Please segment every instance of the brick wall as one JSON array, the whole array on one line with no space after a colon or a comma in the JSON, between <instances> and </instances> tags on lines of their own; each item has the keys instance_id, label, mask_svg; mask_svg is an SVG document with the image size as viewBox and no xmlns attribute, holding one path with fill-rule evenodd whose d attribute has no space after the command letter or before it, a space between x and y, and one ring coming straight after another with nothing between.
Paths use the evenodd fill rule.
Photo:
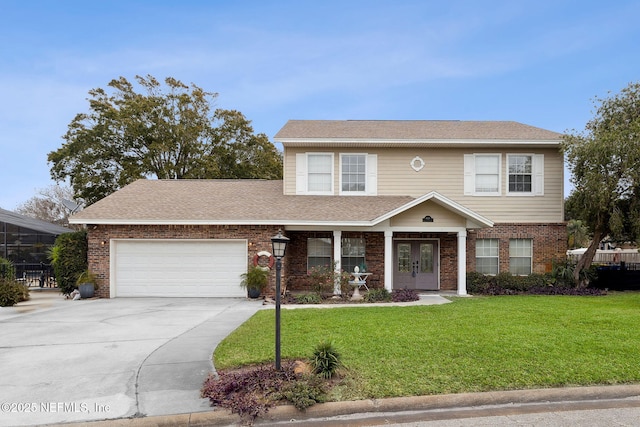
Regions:
<instances>
[{"instance_id":1,"label":"brick wall","mask_svg":"<svg viewBox=\"0 0 640 427\"><path fill-rule=\"evenodd\" d=\"M516 238L533 239L533 249L532 272L537 273L551 272L553 260L562 260L566 258L567 244L567 231L565 223L553 223L549 224L497 224L492 228L488 228L468 233L467 244L467 271L475 271L475 249L476 239L483 238L499 239L499 272L509 272L509 239Z\"/></svg>"},{"instance_id":2,"label":"brick wall","mask_svg":"<svg viewBox=\"0 0 640 427\"><path fill-rule=\"evenodd\" d=\"M133 225L129 226L109 225L90 225L88 229L89 247L88 255L89 267L97 276L100 286L96 294L101 297L109 297L109 239L131 239L138 238L161 239L248 239L248 266L252 263L253 256L260 251L271 251L271 237L285 227L271 226L216 226L194 225ZM509 238L533 238L533 272L538 273L550 272L553 259L564 259L567 248L567 233L565 223L550 224L497 224L492 228L469 231L467 239L467 271L475 271L475 244L477 238L497 238L499 242L499 259L500 271L509 271ZM292 290L305 290L305 279L307 275L307 239L325 237L333 240L333 232L312 232L286 231L285 235L291 239L283 263L282 286ZM395 233L394 238L411 239L440 239L440 287L444 290L457 290L457 236L453 233ZM384 234L380 232L350 232L344 231L342 237L360 237L365 239L365 261L368 271L373 273L368 280L369 288L384 288ZM275 295L275 268L271 274L268 295Z\"/></svg>"},{"instance_id":3,"label":"brick wall","mask_svg":"<svg viewBox=\"0 0 640 427\"><path fill-rule=\"evenodd\" d=\"M110 239L137 239L141 238L158 239L248 239L248 254L247 265L251 264L255 254L260 251L272 252L271 238L283 227L271 226L222 226L186 225L88 225L88 259L89 269L96 274L99 285L96 296L108 298L110 294L109 284L110 280L110 272L109 243ZM275 295L275 267L271 274L268 294ZM286 270L287 256L283 259L283 274ZM287 279L284 273L283 280Z\"/></svg>"}]
</instances>

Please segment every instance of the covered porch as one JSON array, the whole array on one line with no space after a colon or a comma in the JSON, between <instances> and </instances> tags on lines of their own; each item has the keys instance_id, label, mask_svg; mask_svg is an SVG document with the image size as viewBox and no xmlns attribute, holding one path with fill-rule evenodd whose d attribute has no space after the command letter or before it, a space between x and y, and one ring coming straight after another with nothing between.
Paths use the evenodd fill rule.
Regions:
<instances>
[{"instance_id":1,"label":"covered porch","mask_svg":"<svg viewBox=\"0 0 640 427\"><path fill-rule=\"evenodd\" d=\"M355 266L369 274L366 284L368 288L385 288L390 291L404 288L422 291L437 291L454 292L459 295L466 295L467 230L494 226L491 221L435 192L434 191L372 221L370 225L324 224L310 226L286 225L286 234L291 240L287 254L285 272L288 289L301 291L305 289L305 279L311 268L319 266L331 266L338 271L352 272ZM341 292L337 286L334 292Z\"/></svg>"}]
</instances>

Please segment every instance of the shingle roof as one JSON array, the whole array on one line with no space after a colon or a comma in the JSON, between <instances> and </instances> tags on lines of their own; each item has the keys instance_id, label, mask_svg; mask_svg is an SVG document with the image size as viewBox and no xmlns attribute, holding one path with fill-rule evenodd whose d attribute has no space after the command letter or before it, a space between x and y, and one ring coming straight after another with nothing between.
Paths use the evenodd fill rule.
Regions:
<instances>
[{"instance_id":1,"label":"shingle roof","mask_svg":"<svg viewBox=\"0 0 640 427\"><path fill-rule=\"evenodd\" d=\"M73 230L51 223L43 221L11 211L0 209L0 222L3 222L26 228L48 234L57 235L73 231Z\"/></svg>"},{"instance_id":2,"label":"shingle roof","mask_svg":"<svg viewBox=\"0 0 640 427\"><path fill-rule=\"evenodd\" d=\"M283 181L255 180L138 180L70 217L70 223L89 224L187 224L191 223L208 224L293 224L349 222L354 223L371 221L412 201L412 196L317 196L283 195Z\"/></svg>"},{"instance_id":3,"label":"shingle roof","mask_svg":"<svg viewBox=\"0 0 640 427\"><path fill-rule=\"evenodd\" d=\"M299 139L334 139L401 140L501 140L520 141L560 140L562 134L512 121L467 121L445 120L289 120L273 138L278 141L283 141Z\"/></svg>"}]
</instances>

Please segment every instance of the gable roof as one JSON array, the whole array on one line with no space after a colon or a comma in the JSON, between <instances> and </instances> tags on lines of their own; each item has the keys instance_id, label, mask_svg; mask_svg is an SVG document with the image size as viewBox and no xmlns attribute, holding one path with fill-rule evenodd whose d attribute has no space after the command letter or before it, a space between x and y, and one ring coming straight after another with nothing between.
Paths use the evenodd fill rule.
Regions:
<instances>
[{"instance_id":1,"label":"gable roof","mask_svg":"<svg viewBox=\"0 0 640 427\"><path fill-rule=\"evenodd\" d=\"M274 140L281 142L286 146L295 146L324 143L366 142L370 144L392 143L404 145L411 144L445 145L480 144L529 144L533 142L543 145L559 145L562 134L512 121L468 121L446 120L289 120L275 136Z\"/></svg>"},{"instance_id":2,"label":"gable roof","mask_svg":"<svg viewBox=\"0 0 640 427\"><path fill-rule=\"evenodd\" d=\"M73 230L51 223L13 212L8 210L0 209L0 222L3 222L26 228L47 234L58 235L73 231Z\"/></svg>"}]
</instances>

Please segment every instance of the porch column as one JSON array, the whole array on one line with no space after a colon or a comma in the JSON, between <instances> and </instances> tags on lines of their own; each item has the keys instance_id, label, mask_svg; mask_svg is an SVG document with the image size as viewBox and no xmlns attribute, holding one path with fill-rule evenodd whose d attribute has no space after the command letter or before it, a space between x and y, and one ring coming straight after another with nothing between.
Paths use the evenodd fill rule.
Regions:
<instances>
[{"instance_id":1,"label":"porch column","mask_svg":"<svg viewBox=\"0 0 640 427\"><path fill-rule=\"evenodd\" d=\"M334 246L333 244L334 250L333 257L335 272L338 273L334 276L336 277L334 284L334 295L341 295L340 277L341 263L341 230L334 230L333 232Z\"/></svg>"},{"instance_id":2,"label":"porch column","mask_svg":"<svg viewBox=\"0 0 640 427\"><path fill-rule=\"evenodd\" d=\"M457 295L467 295L466 286L466 238L467 234L466 230L457 232L458 250L458 286Z\"/></svg>"},{"instance_id":3,"label":"porch column","mask_svg":"<svg viewBox=\"0 0 640 427\"><path fill-rule=\"evenodd\" d=\"M388 230L384 232L385 239L384 260L384 283L385 289L392 293L393 285L393 270L394 266L393 253L393 231Z\"/></svg>"}]
</instances>

